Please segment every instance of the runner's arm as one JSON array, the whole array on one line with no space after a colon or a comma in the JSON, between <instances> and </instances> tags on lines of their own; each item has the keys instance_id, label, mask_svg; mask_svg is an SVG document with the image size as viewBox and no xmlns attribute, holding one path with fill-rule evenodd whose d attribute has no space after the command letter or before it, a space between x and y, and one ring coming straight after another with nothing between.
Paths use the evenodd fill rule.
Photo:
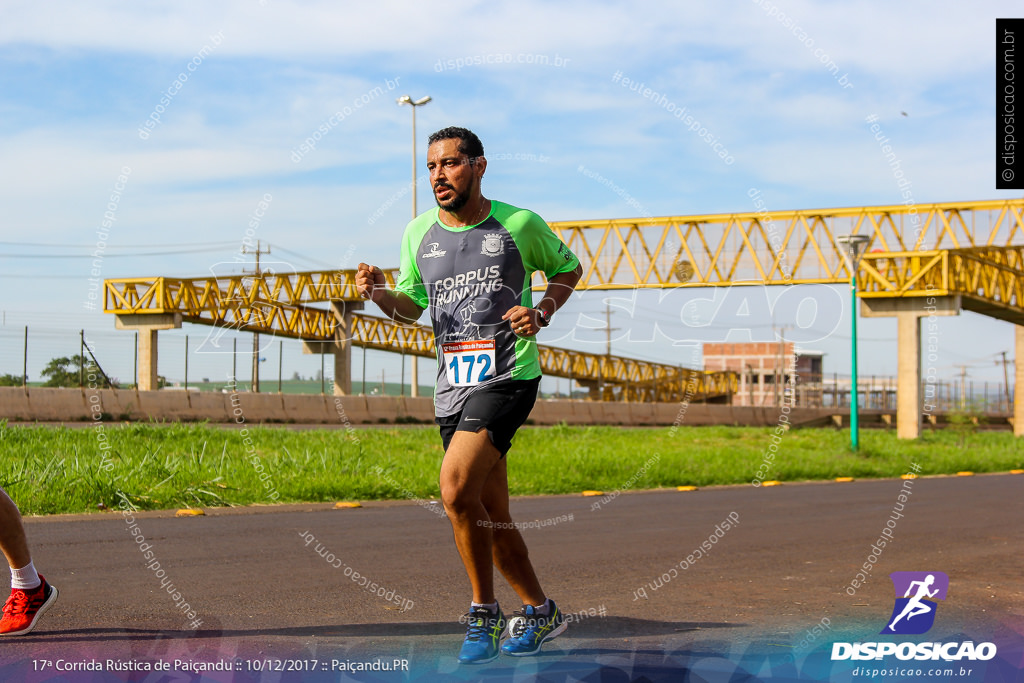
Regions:
<instances>
[{"instance_id":1,"label":"runner's arm","mask_svg":"<svg viewBox=\"0 0 1024 683\"><path fill-rule=\"evenodd\" d=\"M544 296L534 308L543 310L552 315L568 300L583 274L582 264L578 264L574 270L557 274L550 278Z\"/></svg>"},{"instance_id":2,"label":"runner's arm","mask_svg":"<svg viewBox=\"0 0 1024 683\"><path fill-rule=\"evenodd\" d=\"M501 319L509 321L513 330L521 336L530 336L538 333L541 328L539 310L543 310L552 315L568 300L583 273L582 265L578 265L574 270L556 274L550 278L543 298L538 302L534 308L528 308L521 306L515 306L505 313Z\"/></svg>"},{"instance_id":3,"label":"runner's arm","mask_svg":"<svg viewBox=\"0 0 1024 683\"><path fill-rule=\"evenodd\" d=\"M404 293L388 289L383 272L376 266L360 263L358 267L356 278L356 287L359 294L375 303L385 315L400 323L412 324L416 322L424 311L413 299Z\"/></svg>"}]
</instances>

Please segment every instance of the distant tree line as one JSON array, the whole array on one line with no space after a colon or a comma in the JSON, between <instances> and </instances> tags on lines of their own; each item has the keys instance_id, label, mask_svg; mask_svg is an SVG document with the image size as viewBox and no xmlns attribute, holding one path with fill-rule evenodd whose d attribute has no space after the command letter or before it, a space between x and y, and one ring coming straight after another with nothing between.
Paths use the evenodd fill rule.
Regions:
<instances>
[{"instance_id":1,"label":"distant tree line","mask_svg":"<svg viewBox=\"0 0 1024 683\"><path fill-rule=\"evenodd\" d=\"M46 380L42 385L46 387L67 387L94 386L98 388L118 388L117 378L108 378L92 360L81 355L74 355L69 357L59 357L51 359L42 371L41 375ZM7 373L0 375L0 386L23 386L23 376ZM167 386L166 377L158 376L158 383L160 387Z\"/></svg>"}]
</instances>

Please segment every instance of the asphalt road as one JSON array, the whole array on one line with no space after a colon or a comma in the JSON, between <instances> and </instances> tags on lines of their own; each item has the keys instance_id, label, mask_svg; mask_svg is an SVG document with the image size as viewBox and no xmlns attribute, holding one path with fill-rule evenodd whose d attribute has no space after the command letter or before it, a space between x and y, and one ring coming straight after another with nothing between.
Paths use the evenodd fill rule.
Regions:
<instances>
[{"instance_id":1,"label":"asphalt road","mask_svg":"<svg viewBox=\"0 0 1024 683\"><path fill-rule=\"evenodd\" d=\"M480 667L457 666L455 659L464 629L458 622L471 596L445 517L415 502L366 504L361 510L312 505L208 510L205 517L175 518L171 512L58 516L25 520L36 565L62 593L33 635L0 641L0 680L52 681L545 680L727 680L745 672L773 679L833 679L828 651L832 641L877 640L893 607L894 591L887 574L894 571L942 571L950 576L950 589L928 638L984 639L999 643L1005 680L1019 680L1024 642L1024 527L1024 475L989 475L853 482L723 487L692 491L627 492L613 499L567 496L519 498L512 505L525 536L546 591L574 618L565 635L547 644L541 657L500 660ZM869 579L857 589L851 584L889 521L893 540L875 558ZM348 661L395 665L399 671L347 671ZM514 593L499 580L499 599L506 613L518 608ZM902 512L894 512L901 491L908 491ZM994 661L984 677L948 680L992 680ZM200 673L195 670L215 665L233 669Z\"/></svg>"}]
</instances>

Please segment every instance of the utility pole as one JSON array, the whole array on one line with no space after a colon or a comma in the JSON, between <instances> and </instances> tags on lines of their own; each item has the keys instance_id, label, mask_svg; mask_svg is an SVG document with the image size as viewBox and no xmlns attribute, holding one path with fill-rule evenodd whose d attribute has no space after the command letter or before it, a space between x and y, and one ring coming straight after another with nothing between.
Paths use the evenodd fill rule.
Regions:
<instances>
[{"instance_id":1,"label":"utility pole","mask_svg":"<svg viewBox=\"0 0 1024 683\"><path fill-rule=\"evenodd\" d=\"M774 384L775 406L780 406L783 395L782 392L782 385L785 375L784 362L785 364L785 350L784 336L785 328L778 335L778 357L775 370L775 380Z\"/></svg>"},{"instance_id":2,"label":"utility pole","mask_svg":"<svg viewBox=\"0 0 1024 683\"><path fill-rule=\"evenodd\" d=\"M1001 351L1002 361L996 361L996 363L1002 363L1004 372L1004 390L1007 413L1012 410L1008 377L1008 366L1010 362L1007 359L1007 351Z\"/></svg>"},{"instance_id":3,"label":"utility pole","mask_svg":"<svg viewBox=\"0 0 1024 683\"><path fill-rule=\"evenodd\" d=\"M614 328L611 326L610 317L612 313L610 310L610 303L606 301L606 356L610 358L611 356L611 342L612 332L621 328Z\"/></svg>"},{"instance_id":4,"label":"utility pole","mask_svg":"<svg viewBox=\"0 0 1024 683\"><path fill-rule=\"evenodd\" d=\"M960 410L966 410L966 384L967 370L969 366L965 365L956 365L961 369L960 380Z\"/></svg>"},{"instance_id":5,"label":"utility pole","mask_svg":"<svg viewBox=\"0 0 1024 683\"><path fill-rule=\"evenodd\" d=\"M747 364L746 367L748 371L749 377L748 387L749 391L749 405L754 407L755 403L754 390L755 384L755 376L753 367L751 364Z\"/></svg>"},{"instance_id":6,"label":"utility pole","mask_svg":"<svg viewBox=\"0 0 1024 683\"><path fill-rule=\"evenodd\" d=\"M777 360L775 364L774 381L774 388L775 405L780 406L785 399L785 392L782 387L786 384L786 370L788 364L785 349L785 332L789 326L784 325L779 328L779 332L775 333L775 327L773 322L773 331L779 339Z\"/></svg>"},{"instance_id":7,"label":"utility pole","mask_svg":"<svg viewBox=\"0 0 1024 683\"><path fill-rule=\"evenodd\" d=\"M604 378L605 372L611 372L611 342L612 332L619 329L611 327L610 317L612 313L610 310L610 304L606 299L606 309L605 313L606 321L606 357L608 361L605 370L600 373L599 380L601 399L604 400Z\"/></svg>"},{"instance_id":8,"label":"utility pole","mask_svg":"<svg viewBox=\"0 0 1024 683\"><path fill-rule=\"evenodd\" d=\"M259 333L254 331L253 336L252 365L252 390L255 394L259 392ZM247 251L244 244L242 247L242 253L251 253L255 254L254 287L258 288L262 273L260 266L260 254L270 254L270 247L265 251L261 251L261 241L257 240L257 249L254 251ZM243 273L247 272L243 268Z\"/></svg>"}]
</instances>

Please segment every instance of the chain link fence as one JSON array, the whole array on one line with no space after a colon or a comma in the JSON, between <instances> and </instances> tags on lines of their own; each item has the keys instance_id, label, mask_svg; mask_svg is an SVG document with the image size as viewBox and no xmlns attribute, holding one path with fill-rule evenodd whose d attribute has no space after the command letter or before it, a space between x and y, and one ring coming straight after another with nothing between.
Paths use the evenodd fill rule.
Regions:
<instances>
[{"instance_id":1,"label":"chain link fence","mask_svg":"<svg viewBox=\"0 0 1024 683\"><path fill-rule=\"evenodd\" d=\"M163 389L174 390L224 391L234 377L240 390L254 390L254 357L258 359L258 389L262 392L302 393L333 393L334 362L331 354L304 354L302 341L261 334L254 350L254 335L210 327L188 326L188 328L158 331L158 371ZM56 359L66 359L65 369L73 375L80 372L78 357L84 357L86 369L93 363L119 388L130 388L137 385L137 332L131 331L57 328L40 323L17 325L8 320L0 329L0 375L7 384L21 385L24 379L32 386L43 385L54 376L43 372ZM367 395L411 395L413 356L354 347L352 351L352 392ZM418 358L420 396L431 396L437 364L432 358ZM69 386L85 384L72 379Z\"/></svg>"}]
</instances>

